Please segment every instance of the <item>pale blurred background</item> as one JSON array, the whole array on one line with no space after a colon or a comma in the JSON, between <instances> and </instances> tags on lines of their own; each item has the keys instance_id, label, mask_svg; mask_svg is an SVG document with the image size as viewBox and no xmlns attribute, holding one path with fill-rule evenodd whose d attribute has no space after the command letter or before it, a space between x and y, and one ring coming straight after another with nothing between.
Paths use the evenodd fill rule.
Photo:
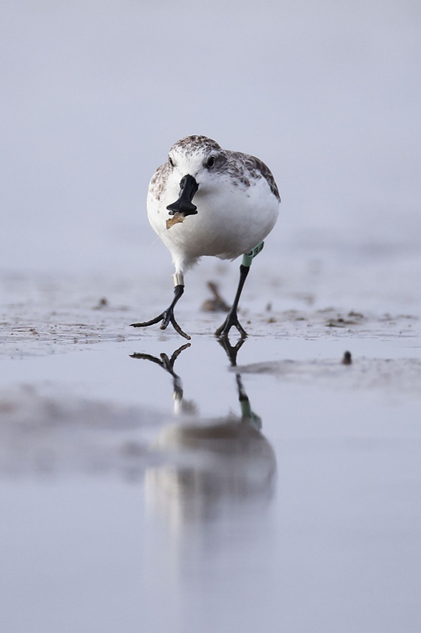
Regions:
<instances>
[{"instance_id":1,"label":"pale blurred background","mask_svg":"<svg viewBox=\"0 0 421 633\"><path fill-rule=\"evenodd\" d=\"M226 148L248 152L262 158L270 166L278 182L283 202L281 221L270 239L272 252L283 253L282 268L289 258L323 257L330 249L345 257L369 253L385 260L419 259L421 240L421 119L421 4L416 0L313 1L305 0L244 2L222 1L113 1L3 0L0 7L1 53L1 174L0 267L7 271L113 271L123 275L162 265L171 273L171 263L161 243L149 248L155 238L146 219L145 198L149 178L175 140L193 133L209 135Z\"/></svg>"}]
</instances>

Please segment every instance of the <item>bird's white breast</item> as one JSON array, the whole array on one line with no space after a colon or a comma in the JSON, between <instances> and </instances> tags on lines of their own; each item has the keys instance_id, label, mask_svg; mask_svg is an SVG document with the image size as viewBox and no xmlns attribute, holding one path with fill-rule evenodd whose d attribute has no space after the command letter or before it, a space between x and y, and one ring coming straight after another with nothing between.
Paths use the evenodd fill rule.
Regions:
<instances>
[{"instance_id":1,"label":"bird's white breast","mask_svg":"<svg viewBox=\"0 0 421 633\"><path fill-rule=\"evenodd\" d=\"M199 183L199 189L192 202L197 206L197 214L186 217L182 223L175 224L167 230L166 221L171 217L166 207L177 199L179 194L178 180L170 177L158 200L155 192L149 188L147 203L148 215L151 225L170 251L176 264L180 259L186 267L202 256L216 256L222 259L233 259L249 251L266 237L275 225L279 210L279 201L272 192L265 178L261 177L246 186L239 182L235 184L228 176Z\"/></svg>"}]
</instances>

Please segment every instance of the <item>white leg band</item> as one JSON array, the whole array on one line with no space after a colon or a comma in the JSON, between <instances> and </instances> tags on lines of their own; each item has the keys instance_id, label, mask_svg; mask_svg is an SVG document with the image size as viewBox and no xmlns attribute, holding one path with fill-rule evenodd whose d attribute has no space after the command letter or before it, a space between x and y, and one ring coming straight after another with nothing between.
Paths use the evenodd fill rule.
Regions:
<instances>
[{"instance_id":1,"label":"white leg band","mask_svg":"<svg viewBox=\"0 0 421 633\"><path fill-rule=\"evenodd\" d=\"M184 286L184 277L182 272L178 272L173 275L174 285L175 286L181 285Z\"/></svg>"}]
</instances>

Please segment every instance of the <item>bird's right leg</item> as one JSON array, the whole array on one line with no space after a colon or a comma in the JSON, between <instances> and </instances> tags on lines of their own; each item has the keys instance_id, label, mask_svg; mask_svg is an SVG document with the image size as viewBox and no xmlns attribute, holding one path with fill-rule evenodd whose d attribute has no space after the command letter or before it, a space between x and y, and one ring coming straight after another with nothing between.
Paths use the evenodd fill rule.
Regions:
<instances>
[{"instance_id":1,"label":"bird's right leg","mask_svg":"<svg viewBox=\"0 0 421 633\"><path fill-rule=\"evenodd\" d=\"M215 335L222 339L227 338L232 327L236 327L242 339L247 338L247 333L241 325L238 319L237 313L238 305L244 284L250 269L251 264L255 256L259 254L263 248L265 242L261 242L248 253L243 255L242 263L240 266L240 278L233 304L223 324L216 330Z\"/></svg>"},{"instance_id":2,"label":"bird's right leg","mask_svg":"<svg viewBox=\"0 0 421 633\"><path fill-rule=\"evenodd\" d=\"M162 321L160 329L165 330L170 322L176 331L182 336L188 340L192 338L184 332L175 320L174 311L175 306L184 292L184 280L183 273L179 272L174 274L174 297L172 302L169 307L156 317L146 322L132 323L131 326L136 327L147 327Z\"/></svg>"}]
</instances>

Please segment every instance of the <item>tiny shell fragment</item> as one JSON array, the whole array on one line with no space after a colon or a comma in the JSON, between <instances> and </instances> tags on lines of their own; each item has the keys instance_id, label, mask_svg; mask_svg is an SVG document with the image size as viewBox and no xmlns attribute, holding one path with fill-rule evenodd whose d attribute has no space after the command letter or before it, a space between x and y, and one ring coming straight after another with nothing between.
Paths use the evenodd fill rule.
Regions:
<instances>
[{"instance_id":1,"label":"tiny shell fragment","mask_svg":"<svg viewBox=\"0 0 421 633\"><path fill-rule=\"evenodd\" d=\"M175 224L183 222L185 217L184 215L178 212L176 212L173 217L169 218L166 222L166 228L169 229Z\"/></svg>"}]
</instances>

